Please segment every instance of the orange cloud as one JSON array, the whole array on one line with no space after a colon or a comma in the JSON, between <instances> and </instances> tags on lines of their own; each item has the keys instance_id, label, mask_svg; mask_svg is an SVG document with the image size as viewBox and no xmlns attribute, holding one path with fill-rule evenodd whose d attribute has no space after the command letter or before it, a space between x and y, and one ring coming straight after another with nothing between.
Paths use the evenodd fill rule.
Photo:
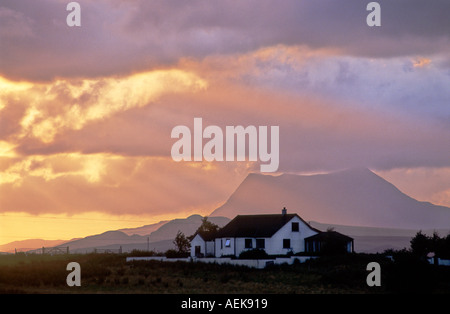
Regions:
<instances>
[{"instance_id":1,"label":"orange cloud","mask_svg":"<svg viewBox=\"0 0 450 314\"><path fill-rule=\"evenodd\" d=\"M412 61L413 67L418 68L422 68L427 66L431 63L431 59L427 58L417 58L413 60Z\"/></svg>"},{"instance_id":2,"label":"orange cloud","mask_svg":"<svg viewBox=\"0 0 450 314\"><path fill-rule=\"evenodd\" d=\"M15 83L4 79L0 80L1 91L0 96L0 111L10 99L19 99L23 103L29 104L20 122L21 130L19 137L34 137L45 143L49 143L53 141L56 135L69 130L80 130L87 124L98 120L105 119L117 113L131 109L145 106L167 93L192 92L207 88L207 82L194 74L179 70L174 69L170 70L159 70L141 73L119 78L107 77L109 78L75 80L61 79L48 84Z\"/></svg>"},{"instance_id":3,"label":"orange cloud","mask_svg":"<svg viewBox=\"0 0 450 314\"><path fill-rule=\"evenodd\" d=\"M88 154L70 153L70 154L34 155L19 159L0 171L0 195L1 193L0 206L2 212L23 211L35 214L50 213L66 213L70 215L95 211L117 215L126 214L134 215L145 214L161 215L200 209L212 211L218 203L223 202L245 176L248 172L251 165L245 164L238 165L226 163L176 163L169 157L149 157L141 156L133 157L108 154ZM217 177L224 180L217 183Z\"/></svg>"}]
</instances>

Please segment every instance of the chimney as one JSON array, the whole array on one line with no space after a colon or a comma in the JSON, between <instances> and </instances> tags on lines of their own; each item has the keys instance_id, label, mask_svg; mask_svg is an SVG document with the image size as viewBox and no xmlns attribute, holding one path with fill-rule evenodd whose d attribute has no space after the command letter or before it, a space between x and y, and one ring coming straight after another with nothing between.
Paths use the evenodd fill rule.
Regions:
<instances>
[{"instance_id":1,"label":"chimney","mask_svg":"<svg viewBox=\"0 0 450 314\"><path fill-rule=\"evenodd\" d=\"M288 210L284 207L283 206L282 213L283 216L286 215L287 211Z\"/></svg>"}]
</instances>

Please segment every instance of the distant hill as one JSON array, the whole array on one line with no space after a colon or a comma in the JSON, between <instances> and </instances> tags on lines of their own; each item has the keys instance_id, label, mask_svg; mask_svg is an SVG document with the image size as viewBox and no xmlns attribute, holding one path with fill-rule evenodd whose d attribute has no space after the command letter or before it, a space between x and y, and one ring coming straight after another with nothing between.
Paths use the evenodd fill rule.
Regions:
<instances>
[{"instance_id":1,"label":"distant hill","mask_svg":"<svg viewBox=\"0 0 450 314\"><path fill-rule=\"evenodd\" d=\"M134 235L132 234L141 235L148 235L154 231L155 231L163 225L169 222L169 221L165 220L167 221L161 221L157 223L146 225L140 227L134 228L127 228L117 230L120 231L128 235Z\"/></svg>"},{"instance_id":2,"label":"distant hill","mask_svg":"<svg viewBox=\"0 0 450 314\"><path fill-rule=\"evenodd\" d=\"M77 239L68 240L56 240L52 241L36 239L12 242L4 245L0 245L0 252L4 252L13 253L16 247L18 251L32 251L38 250L43 247L65 246L69 246L70 252L74 253L79 252L83 253L87 252L91 252L95 249L118 249L121 245L124 252L130 251L134 249L146 250L148 245L150 250L163 251L173 247L173 241L178 231L182 232L187 236L192 235L201 224L203 217L199 215L193 215L186 218L175 219L170 221L165 221L136 228L129 228L110 231ZM231 219L224 217L212 217L207 219L221 227L228 223Z\"/></svg>"},{"instance_id":3,"label":"distant hill","mask_svg":"<svg viewBox=\"0 0 450 314\"><path fill-rule=\"evenodd\" d=\"M149 235L151 241L159 241L167 239L174 239L179 229L187 236L193 235L200 225L203 217L199 215L192 215L187 218L183 219L176 219L172 220L165 224ZM220 227L222 227L230 221L230 219L225 217L209 217L208 220L216 224Z\"/></svg>"},{"instance_id":4,"label":"distant hill","mask_svg":"<svg viewBox=\"0 0 450 314\"><path fill-rule=\"evenodd\" d=\"M341 225L412 229L419 229L450 228L450 208L416 200L403 193L393 185L369 170L364 168L358 168L328 174L310 175L303 175L285 174L276 176L257 174L249 174L246 178L224 204L212 212L210 216L222 216L232 218L239 214L279 213L284 205L291 212L296 212L306 220L312 220Z\"/></svg>"},{"instance_id":5,"label":"distant hill","mask_svg":"<svg viewBox=\"0 0 450 314\"><path fill-rule=\"evenodd\" d=\"M147 241L145 237L137 235L128 236L128 235L120 231L108 231L103 233L95 235L85 237L74 241L70 241L62 244L64 246L69 246L70 251L73 252L76 250L85 248L90 247L94 248L114 244L120 246L121 244L134 243L143 243Z\"/></svg>"},{"instance_id":6,"label":"distant hill","mask_svg":"<svg viewBox=\"0 0 450 314\"><path fill-rule=\"evenodd\" d=\"M94 235L73 241L70 241L63 244L65 246L69 246L71 252L90 252L96 249L117 249L121 246L123 253L134 249L147 250L147 244L150 250L163 251L173 247L173 241L178 231L182 232L187 236L192 235L200 225L203 217L199 215L193 215L183 219L176 219L166 222L160 224L159 228L148 234L139 235L135 233L136 229L139 233L143 233L143 230L150 230L159 224L148 225L138 228L126 229L127 233L118 230L105 232L101 234ZM231 220L224 217L212 217L208 220L222 227Z\"/></svg>"},{"instance_id":7,"label":"distant hill","mask_svg":"<svg viewBox=\"0 0 450 314\"><path fill-rule=\"evenodd\" d=\"M416 229L405 229L385 228L350 226L327 224L311 221L308 223L315 228L324 231L330 228L336 231L352 237L354 240L354 246L355 252L366 253L381 253L388 249L392 249L399 250L405 248L409 248L411 239L416 235L417 231ZM431 236L435 231L442 236L446 236L450 231L450 226L446 229L434 229L422 230L423 233Z\"/></svg>"},{"instance_id":8,"label":"distant hill","mask_svg":"<svg viewBox=\"0 0 450 314\"><path fill-rule=\"evenodd\" d=\"M18 252L22 251L26 251L38 248L47 247L51 247L59 245L67 241L68 240L53 240L33 239L28 239L26 240L16 241L1 245L0 246L0 252L14 253L16 248Z\"/></svg>"}]
</instances>

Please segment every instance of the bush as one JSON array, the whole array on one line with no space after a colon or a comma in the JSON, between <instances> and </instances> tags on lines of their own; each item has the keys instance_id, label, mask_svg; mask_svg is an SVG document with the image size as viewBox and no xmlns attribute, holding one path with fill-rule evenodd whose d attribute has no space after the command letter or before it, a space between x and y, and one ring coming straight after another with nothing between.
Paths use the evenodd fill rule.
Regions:
<instances>
[{"instance_id":1,"label":"bush","mask_svg":"<svg viewBox=\"0 0 450 314\"><path fill-rule=\"evenodd\" d=\"M269 255L262 249L253 249L251 250L243 251L239 256L240 259L265 259L269 258Z\"/></svg>"},{"instance_id":2,"label":"bush","mask_svg":"<svg viewBox=\"0 0 450 314\"><path fill-rule=\"evenodd\" d=\"M165 252L165 256L168 258L185 258L190 256L189 252L180 252L176 250L170 249Z\"/></svg>"},{"instance_id":3,"label":"bush","mask_svg":"<svg viewBox=\"0 0 450 314\"><path fill-rule=\"evenodd\" d=\"M130 252L131 257L132 256L160 256L163 254L153 251L154 250L149 251L139 250L135 249Z\"/></svg>"}]
</instances>

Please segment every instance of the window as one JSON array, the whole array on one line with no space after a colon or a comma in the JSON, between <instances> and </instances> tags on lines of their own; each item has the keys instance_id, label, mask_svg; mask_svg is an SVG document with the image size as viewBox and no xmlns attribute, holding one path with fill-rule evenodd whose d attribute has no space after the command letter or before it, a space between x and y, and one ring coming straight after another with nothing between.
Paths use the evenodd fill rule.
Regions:
<instances>
[{"instance_id":1,"label":"window","mask_svg":"<svg viewBox=\"0 0 450 314\"><path fill-rule=\"evenodd\" d=\"M298 232L299 230L299 223L297 222L292 222L292 232Z\"/></svg>"},{"instance_id":2,"label":"window","mask_svg":"<svg viewBox=\"0 0 450 314\"><path fill-rule=\"evenodd\" d=\"M225 247L230 247L231 245L231 240L230 239L226 239L225 243Z\"/></svg>"},{"instance_id":3,"label":"window","mask_svg":"<svg viewBox=\"0 0 450 314\"><path fill-rule=\"evenodd\" d=\"M245 239L245 248L250 248L254 247L252 245L252 239Z\"/></svg>"},{"instance_id":4,"label":"window","mask_svg":"<svg viewBox=\"0 0 450 314\"><path fill-rule=\"evenodd\" d=\"M283 239L283 247L284 249L288 249L291 248L290 241L290 239Z\"/></svg>"},{"instance_id":5,"label":"window","mask_svg":"<svg viewBox=\"0 0 450 314\"><path fill-rule=\"evenodd\" d=\"M265 239L256 239L256 248L259 249L264 249L265 247Z\"/></svg>"}]
</instances>

